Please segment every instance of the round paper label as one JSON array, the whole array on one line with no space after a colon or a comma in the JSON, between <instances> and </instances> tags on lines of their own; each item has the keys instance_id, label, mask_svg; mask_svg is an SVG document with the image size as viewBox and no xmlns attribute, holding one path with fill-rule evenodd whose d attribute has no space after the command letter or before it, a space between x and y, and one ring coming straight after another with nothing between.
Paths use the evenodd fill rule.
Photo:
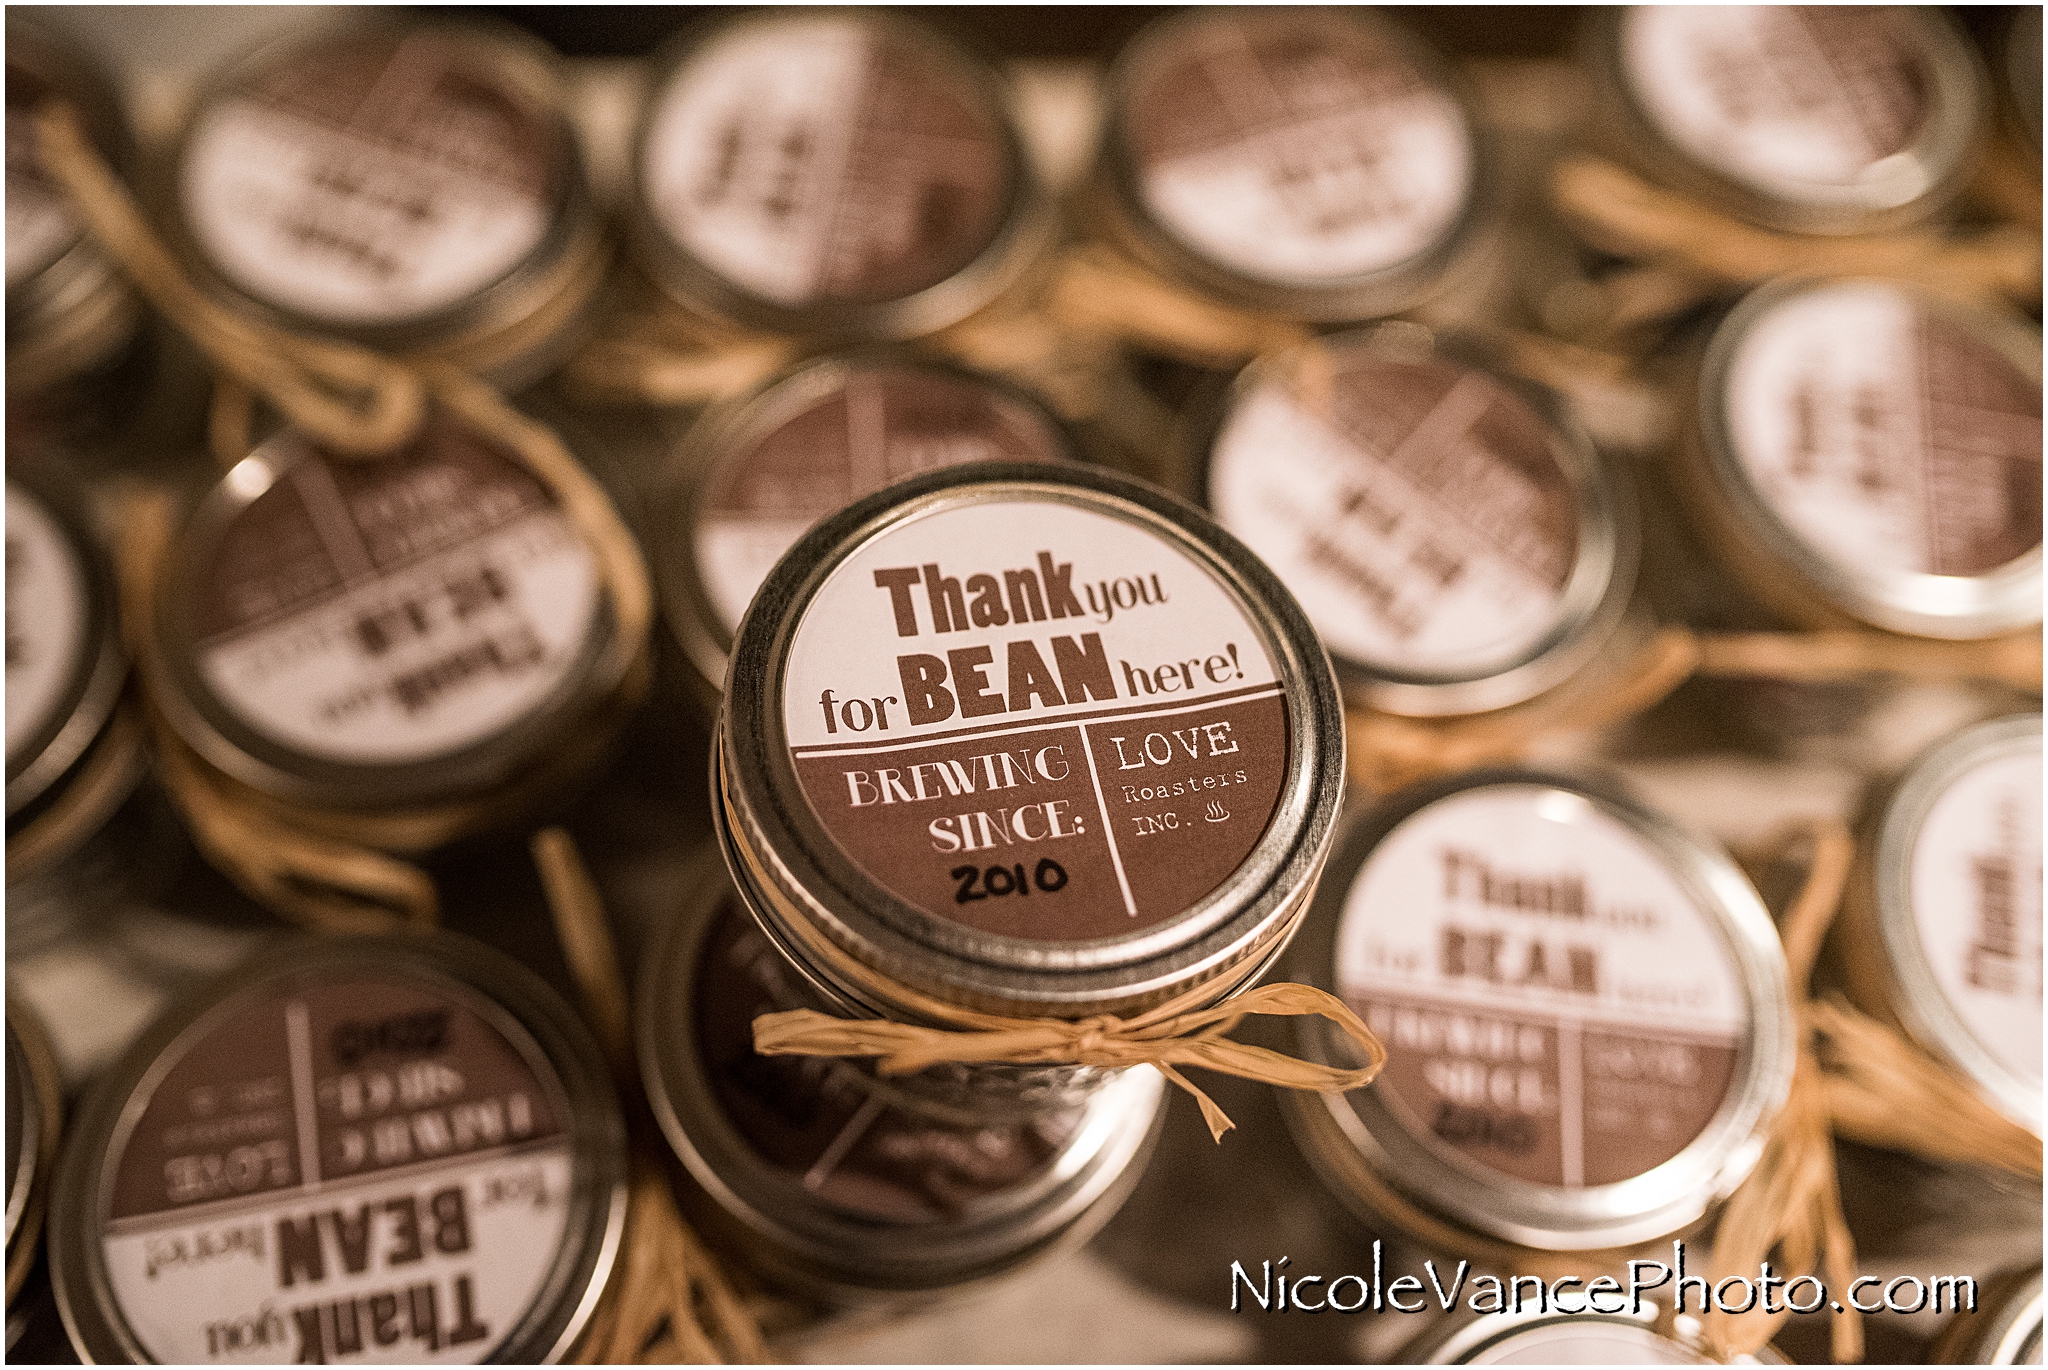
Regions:
<instances>
[{"instance_id":1,"label":"round paper label","mask_svg":"<svg viewBox=\"0 0 2048 1370\"><path fill-rule=\"evenodd\" d=\"M235 518L196 585L200 674L222 702L257 732L303 753L342 762L391 765L440 757L499 733L550 699L583 657L599 608L596 557L536 479L471 433L442 423L431 429L403 457L356 463L308 454Z\"/></svg>"},{"instance_id":2,"label":"round paper label","mask_svg":"<svg viewBox=\"0 0 2048 1370\"><path fill-rule=\"evenodd\" d=\"M454 306L505 275L535 250L548 230L548 191L559 170L551 165L549 135L533 114L479 78L460 43L438 35L414 35L398 40L322 49L275 71L203 113L190 136L182 167L183 213L214 267L253 296L288 310L341 324L386 324L419 318Z\"/></svg>"},{"instance_id":3,"label":"round paper label","mask_svg":"<svg viewBox=\"0 0 2048 1370\"><path fill-rule=\"evenodd\" d=\"M733 632L768 571L814 522L864 496L919 471L978 460L1058 460L1066 455L1066 443L1039 415L998 390L962 377L904 367L851 370L842 386L781 417L761 435L722 454L708 475L698 508L696 567L724 630Z\"/></svg>"},{"instance_id":4,"label":"round paper label","mask_svg":"<svg viewBox=\"0 0 2048 1370\"><path fill-rule=\"evenodd\" d=\"M1211 15L1181 29L1133 80L1123 114L1144 205L1160 224L1199 253L1242 276L1311 287L1388 270L1431 249L1450 231L1471 194L1473 139L1458 103L1416 70L1390 41L1357 24L1331 15Z\"/></svg>"},{"instance_id":5,"label":"round paper label","mask_svg":"<svg viewBox=\"0 0 2048 1370\"><path fill-rule=\"evenodd\" d=\"M980 1126L948 1125L890 1103L872 1077L848 1062L818 1058L761 1056L753 1050L751 1024L761 1014L815 1006L792 982L796 971L741 911L728 908L710 935L695 975L695 1021L703 1070L725 1115L763 1160L793 1177L825 1203L889 1223L936 1223L959 1219L971 1206L1030 1183L1054 1164L1083 1121L1080 1108L1043 1109L1026 1122Z\"/></svg>"},{"instance_id":6,"label":"round paper label","mask_svg":"<svg viewBox=\"0 0 2048 1370\"><path fill-rule=\"evenodd\" d=\"M1968 769L1934 801L1915 838L1910 859L1911 902L1922 951L1940 989L1979 1045L2015 1077L2039 1088L2042 1078L2042 762L2038 738L2025 753L2003 755Z\"/></svg>"},{"instance_id":7,"label":"round paper label","mask_svg":"<svg viewBox=\"0 0 2048 1370\"><path fill-rule=\"evenodd\" d=\"M2041 388L1996 350L1919 306L1906 291L1870 281L1815 288L1789 298L1756 321L1736 345L1729 364L1724 405L1737 460L1765 504L1797 537L1833 561L1873 571L1972 577L1996 570L2041 545Z\"/></svg>"},{"instance_id":8,"label":"round paper label","mask_svg":"<svg viewBox=\"0 0 2048 1370\"><path fill-rule=\"evenodd\" d=\"M1530 1183L1574 1190L1626 1181L1674 1158L1700 1135L1726 1096L1751 1013L1731 951L1658 852L1583 796L1547 786L1503 784L1456 793L1405 819L1373 850L1346 895L1335 951L1339 991L1388 1045L1390 1061L1375 1087L1413 1134L1449 1157Z\"/></svg>"},{"instance_id":9,"label":"round paper label","mask_svg":"<svg viewBox=\"0 0 2048 1370\"><path fill-rule=\"evenodd\" d=\"M306 973L245 991L221 1007L160 1066L108 1150L100 1238L111 1292L124 1322L152 1358L163 1363L473 1363L492 1357L546 1284L566 1233L573 1165L563 1092L531 1039L483 1001L444 984L393 971L338 978Z\"/></svg>"},{"instance_id":10,"label":"round paper label","mask_svg":"<svg viewBox=\"0 0 2048 1370\"><path fill-rule=\"evenodd\" d=\"M5 732L9 770L25 758L21 749L53 730L57 714L76 688L86 648L90 606L87 575L64 529L26 488L10 480L6 485L5 624L6 650Z\"/></svg>"},{"instance_id":11,"label":"round paper label","mask_svg":"<svg viewBox=\"0 0 2048 1370\"><path fill-rule=\"evenodd\" d=\"M1314 387L1293 372L1263 380L1234 407L1212 448L1208 499L1219 521L1249 544L1294 592L1331 651L1354 662L1407 672L1509 666L1528 654L1555 624L1578 544L1576 500L1543 424L1522 400L1486 375L1442 362L1399 362L1355 350L1343 355L1335 375Z\"/></svg>"},{"instance_id":12,"label":"round paper label","mask_svg":"<svg viewBox=\"0 0 2048 1370\"><path fill-rule=\"evenodd\" d=\"M681 248L747 292L788 308L831 302L872 303L907 298L960 272L989 246L1000 228L1014 175L997 111L965 76L867 20L816 11L738 24L704 44L653 98L641 178L654 220Z\"/></svg>"},{"instance_id":13,"label":"round paper label","mask_svg":"<svg viewBox=\"0 0 2048 1370\"><path fill-rule=\"evenodd\" d=\"M935 918L1023 940L1072 943L1127 935L1176 918L1224 882L1257 846L1275 812L1289 765L1287 701L1248 606L1190 557L1145 525L1044 494L942 506L892 526L837 564L806 608L789 647L782 705L793 766L818 820L854 863L899 900Z\"/></svg>"},{"instance_id":14,"label":"round paper label","mask_svg":"<svg viewBox=\"0 0 2048 1370\"><path fill-rule=\"evenodd\" d=\"M1626 11L1621 22L1619 58L1630 91L1659 132L1705 166L1767 194L1790 201L1828 202L1870 178L1886 160L1913 145L1928 117L1930 82L1924 60L1890 15L1862 6L1637 6Z\"/></svg>"}]
</instances>

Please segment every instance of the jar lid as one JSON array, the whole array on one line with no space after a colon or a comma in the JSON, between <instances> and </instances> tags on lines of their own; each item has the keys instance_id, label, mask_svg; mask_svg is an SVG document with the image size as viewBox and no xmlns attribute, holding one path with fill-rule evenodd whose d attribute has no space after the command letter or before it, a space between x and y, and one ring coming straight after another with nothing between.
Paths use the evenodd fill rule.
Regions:
<instances>
[{"instance_id":1,"label":"jar lid","mask_svg":"<svg viewBox=\"0 0 2048 1370\"><path fill-rule=\"evenodd\" d=\"M758 1014L817 1005L797 970L761 935L713 858L697 866L688 907L670 922L644 968L639 1003L639 1046L646 1089L664 1133L695 1184L694 1224L777 1279L839 1303L871 1302L983 1280L1050 1249L1078 1244L1110 1217L1140 1175L1163 1116L1163 1080L1150 1068L1134 1068L1080 1100L1006 1120L977 1119L906 1095L862 1065L833 1059L758 1056L752 1049L751 1022Z\"/></svg>"},{"instance_id":2,"label":"jar lid","mask_svg":"<svg viewBox=\"0 0 2048 1370\"><path fill-rule=\"evenodd\" d=\"M615 690L626 669L596 551L570 521L555 497L509 450L444 414L437 414L398 455L369 462L330 456L290 429L265 442L207 493L176 542L159 581L152 645L161 660L165 712L183 740L217 768L268 794L326 807L359 808L441 801L481 792L547 756Z\"/></svg>"},{"instance_id":3,"label":"jar lid","mask_svg":"<svg viewBox=\"0 0 2048 1370\"><path fill-rule=\"evenodd\" d=\"M939 362L882 351L825 357L801 364L749 395L711 409L689 430L673 461L675 491L667 526L675 540L661 558L665 605L675 634L706 681L719 688L733 634L756 590L774 565L814 522L859 498L918 471L978 460L1069 460L1078 455L1062 425L1039 401L1003 381Z\"/></svg>"},{"instance_id":4,"label":"jar lid","mask_svg":"<svg viewBox=\"0 0 2048 1370\"><path fill-rule=\"evenodd\" d=\"M2000 1365L2028 1365L2041 1363L2043 1352L2043 1286L2040 1266L2028 1270L2008 1271L1987 1279L1985 1292L1975 1310L1954 1314L1930 1357L1936 1362Z\"/></svg>"},{"instance_id":5,"label":"jar lid","mask_svg":"<svg viewBox=\"0 0 2048 1370\"><path fill-rule=\"evenodd\" d=\"M1339 994L1388 1045L1388 1065L1369 1089L1295 1100L1313 1143L1310 1154L1345 1199L1370 1213L1369 1185L1392 1191L1399 1201L1501 1241L1549 1251L1631 1247L1685 1229L1746 1176L1790 1087L1796 1036L1782 952L1769 916L1745 875L1711 843L1618 793L1568 777L1511 770L1480 772L1410 790L1354 821L1292 956L1295 977ZM1341 1048L1312 1023L1301 1034L1304 1054L1328 1062Z\"/></svg>"},{"instance_id":6,"label":"jar lid","mask_svg":"<svg viewBox=\"0 0 2048 1370\"><path fill-rule=\"evenodd\" d=\"M119 157L126 133L103 75L61 35L32 20L10 13L6 29L6 221L5 244L6 287L10 295L58 260L81 238L81 228L57 184L42 165L33 124L34 110L45 99L59 98L71 102L85 123L86 133L103 156Z\"/></svg>"},{"instance_id":7,"label":"jar lid","mask_svg":"<svg viewBox=\"0 0 2048 1370\"><path fill-rule=\"evenodd\" d=\"M903 995L999 1012L1074 1017L1227 994L1291 934L1326 853L1343 778L1342 710L1322 646L1287 591L1252 553L1194 509L1137 480L1092 467L1004 463L955 467L911 478L822 521L772 571L739 629L718 738L714 810L740 890L777 943L866 1014L918 1015Z\"/></svg>"},{"instance_id":8,"label":"jar lid","mask_svg":"<svg viewBox=\"0 0 2048 1370\"><path fill-rule=\"evenodd\" d=\"M5 1056L5 1198L6 1298L11 1303L31 1267L42 1235L44 1210L58 1151L62 1121L62 1083L46 1035L32 1011L10 993L6 1001Z\"/></svg>"},{"instance_id":9,"label":"jar lid","mask_svg":"<svg viewBox=\"0 0 2048 1370\"><path fill-rule=\"evenodd\" d=\"M1476 220L1487 168L1472 117L1443 64L1395 23L1362 11L1297 8L1196 9L1155 22L1124 49L1110 73L1101 156L1105 187L1134 246L1165 272L1243 306L1323 321L1391 314L1433 293Z\"/></svg>"},{"instance_id":10,"label":"jar lid","mask_svg":"<svg viewBox=\"0 0 2048 1370\"><path fill-rule=\"evenodd\" d=\"M602 1056L567 1006L529 971L469 939L441 933L429 937L289 939L176 1007L146 1033L88 1098L59 1174L51 1225L54 1290L79 1353L91 1362L319 1362L367 1353L372 1359L540 1362L561 1358L589 1319L617 1251L625 1214L625 1129Z\"/></svg>"},{"instance_id":11,"label":"jar lid","mask_svg":"<svg viewBox=\"0 0 2048 1370\"><path fill-rule=\"evenodd\" d=\"M1892 281L1845 280L1770 284L1747 296L1713 334L1702 367L1698 410L1710 482L1746 540L1841 613L1890 631L1940 638L1979 638L2041 622L2041 338L2017 319L1949 303Z\"/></svg>"},{"instance_id":12,"label":"jar lid","mask_svg":"<svg viewBox=\"0 0 2048 1370\"><path fill-rule=\"evenodd\" d=\"M342 332L373 347L412 352L530 311L539 282L578 239L593 236L578 150L551 53L522 36L479 27L377 25L268 46L231 68L201 99L184 131L175 159L175 228L202 269L223 287L288 329Z\"/></svg>"},{"instance_id":13,"label":"jar lid","mask_svg":"<svg viewBox=\"0 0 2048 1370\"><path fill-rule=\"evenodd\" d=\"M1997 1108L2039 1133L2042 1125L2042 723L2039 713L1993 720L1942 740L1913 763L1883 807L1874 850L1878 936L1896 992L1892 1007L1911 1035L1927 1050L1961 1070Z\"/></svg>"},{"instance_id":14,"label":"jar lid","mask_svg":"<svg viewBox=\"0 0 2048 1370\"><path fill-rule=\"evenodd\" d=\"M1465 359L1471 348L1404 324L1339 335L1252 364L1236 381L1206 454L1206 506L1274 569L1307 609L1352 698L1400 714L1466 713L1516 703L1556 684L1598 650L1624 612L1634 585L1637 533L1626 490L1549 392Z\"/></svg>"},{"instance_id":15,"label":"jar lid","mask_svg":"<svg viewBox=\"0 0 2048 1370\"><path fill-rule=\"evenodd\" d=\"M7 812L11 827L71 772L105 728L120 697L127 666L119 641L112 580L89 530L80 492L68 489L62 476L37 458L16 454L6 480L6 688Z\"/></svg>"},{"instance_id":16,"label":"jar lid","mask_svg":"<svg viewBox=\"0 0 2048 1370\"><path fill-rule=\"evenodd\" d=\"M1977 62L1949 19L1933 9L1758 5L1707 7L1636 6L1595 19L1590 58L1612 106L1653 175L1766 226L1802 232L1866 231L1925 218L1950 200L1965 178L1985 121L1987 95Z\"/></svg>"},{"instance_id":17,"label":"jar lid","mask_svg":"<svg viewBox=\"0 0 2048 1370\"><path fill-rule=\"evenodd\" d=\"M634 147L636 248L659 285L685 306L762 329L873 340L909 338L951 325L993 299L1046 243L1051 226L994 73L925 28L881 11L821 10L766 11L727 19L691 34L659 68Z\"/></svg>"},{"instance_id":18,"label":"jar lid","mask_svg":"<svg viewBox=\"0 0 2048 1370\"><path fill-rule=\"evenodd\" d=\"M1657 1330L1654 1324L1659 1308L1645 1302L1640 1314L1590 1312L1503 1312L1448 1319L1402 1348L1399 1359L1410 1364L1609 1365L1712 1365L1721 1363L1699 1346ZM1732 1363L1758 1363L1757 1357L1739 1356ZM1682 1322L1697 1328L1696 1319L1684 1316ZM1780 1362L1775 1353L1768 1353L1771 1364Z\"/></svg>"}]
</instances>

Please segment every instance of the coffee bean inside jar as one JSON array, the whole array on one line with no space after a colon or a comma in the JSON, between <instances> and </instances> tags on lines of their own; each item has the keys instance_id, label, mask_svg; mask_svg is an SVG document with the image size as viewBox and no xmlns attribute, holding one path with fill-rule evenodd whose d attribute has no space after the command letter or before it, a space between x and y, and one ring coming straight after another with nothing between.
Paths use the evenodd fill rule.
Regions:
<instances>
[{"instance_id":1,"label":"coffee bean inside jar","mask_svg":"<svg viewBox=\"0 0 2048 1370\"><path fill-rule=\"evenodd\" d=\"M1612 639L1635 585L1636 529L1628 492L1548 393L1467 360L1414 328L1391 326L1375 332L1337 335L1253 365L1237 378L1200 460L1207 507L1277 572L1304 605L1329 649L1352 701L1406 714L1470 713L1517 703L1564 681Z\"/></svg>"},{"instance_id":2,"label":"coffee bean inside jar","mask_svg":"<svg viewBox=\"0 0 2048 1370\"><path fill-rule=\"evenodd\" d=\"M1388 1044L1389 1065L1374 1085L1347 1095L1286 1096L1306 1152L1339 1197L1363 1217L1511 1262L1519 1250L1596 1252L1634 1247L1689 1229L1747 1173L1790 1085L1795 1035L1782 955L1769 917L1750 883L1723 853L1650 810L1605 789L1536 772L1482 772L1416 788L1358 816L1291 959L1294 977L1338 992ZM1327 1059L1328 1037L1313 1025L1302 1034L1304 1054Z\"/></svg>"},{"instance_id":3,"label":"coffee bean inside jar","mask_svg":"<svg viewBox=\"0 0 2048 1370\"><path fill-rule=\"evenodd\" d=\"M348 31L257 53L222 77L194 111L177 152L173 229L209 286L238 305L292 331L340 334L381 350L441 357L507 385L531 380L559 361L603 271L602 242L551 54L526 40L482 28L434 27Z\"/></svg>"},{"instance_id":4,"label":"coffee bean inside jar","mask_svg":"<svg viewBox=\"0 0 2048 1370\"><path fill-rule=\"evenodd\" d=\"M928 469L978 460L1068 460L1076 454L1061 423L1033 398L1003 383L930 361L873 353L826 358L802 365L749 397L708 413L689 433L674 457L672 513L666 524L674 539L660 559L670 624L711 694L722 688L727 652L746 607L772 567L815 521L903 477Z\"/></svg>"},{"instance_id":5,"label":"coffee bean inside jar","mask_svg":"<svg viewBox=\"0 0 2048 1370\"><path fill-rule=\"evenodd\" d=\"M859 339L902 339L941 329L982 307L1009 285L1045 244L1049 223L993 74L924 28L876 11L758 13L724 22L685 40L657 74L635 149L634 239L638 258L661 289L686 311L774 331Z\"/></svg>"}]
</instances>

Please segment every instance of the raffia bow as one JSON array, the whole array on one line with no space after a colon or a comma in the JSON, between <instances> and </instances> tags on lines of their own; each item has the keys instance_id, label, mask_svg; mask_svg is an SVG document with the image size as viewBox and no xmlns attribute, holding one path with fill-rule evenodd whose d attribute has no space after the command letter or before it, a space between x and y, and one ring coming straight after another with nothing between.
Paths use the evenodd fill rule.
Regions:
<instances>
[{"instance_id":1,"label":"raffia bow","mask_svg":"<svg viewBox=\"0 0 2048 1370\"><path fill-rule=\"evenodd\" d=\"M1216 1141L1235 1126L1224 1111L1179 1071L1190 1065L1288 1088L1335 1092L1363 1087L1377 1076L1386 1062L1385 1047L1345 1003L1320 989L1296 983L1277 983L1254 988L1220 1006L1189 1012L1174 1012L1173 1005L1128 1019L1107 1014L1080 1020L1018 1018L959 1011L952 1027L937 1028L885 1020L846 1020L808 1009L766 1014L754 1019L754 1048L759 1054L876 1058L883 1074L909 1074L939 1063L1065 1064L1113 1068L1150 1064L1196 1100ZM1321 1016L1338 1025L1369 1063L1349 1070L1298 1059L1271 1049L1231 1040L1225 1035L1251 1014L1282 1016Z\"/></svg>"}]
</instances>

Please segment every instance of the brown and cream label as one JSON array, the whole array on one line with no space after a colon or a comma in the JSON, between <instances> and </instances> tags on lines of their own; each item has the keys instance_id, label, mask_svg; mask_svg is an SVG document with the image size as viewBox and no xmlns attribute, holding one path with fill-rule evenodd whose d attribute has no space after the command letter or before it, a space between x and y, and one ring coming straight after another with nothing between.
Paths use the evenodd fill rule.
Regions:
<instances>
[{"instance_id":1,"label":"brown and cream label","mask_svg":"<svg viewBox=\"0 0 2048 1370\"><path fill-rule=\"evenodd\" d=\"M210 689L250 727L302 753L350 763L393 764L427 760L489 738L549 700L582 657L598 611L599 587L595 555L535 478L466 429L436 424L401 458L357 463L308 454L236 517L196 581L199 668Z\"/></svg>"},{"instance_id":2,"label":"brown and cream label","mask_svg":"<svg viewBox=\"0 0 2048 1370\"><path fill-rule=\"evenodd\" d=\"M333 978L307 972L241 993L182 1039L131 1110L105 1161L101 1247L120 1316L153 1360L170 1363L460 1363L490 1358L544 1287L565 1235L573 1165L562 1093L530 1039L513 1040L470 994L394 971Z\"/></svg>"},{"instance_id":3,"label":"brown and cream label","mask_svg":"<svg viewBox=\"0 0 2048 1370\"><path fill-rule=\"evenodd\" d=\"M382 324L412 319L454 306L505 275L535 250L547 231L549 195L562 170L551 163L549 134L532 113L481 76L476 58L464 59L460 40L429 33L321 48L205 110L193 129L182 163L181 200L192 231L216 268L250 294L283 308L343 324Z\"/></svg>"},{"instance_id":4,"label":"brown and cream label","mask_svg":"<svg viewBox=\"0 0 2048 1370\"><path fill-rule=\"evenodd\" d=\"M1945 998L1979 1045L2017 1079L2041 1086L2042 1061L2042 761L2038 737L2028 748L1989 759L1965 771L1933 802L1914 840L1910 862L1911 905L1922 952Z\"/></svg>"},{"instance_id":5,"label":"brown and cream label","mask_svg":"<svg viewBox=\"0 0 2048 1370\"><path fill-rule=\"evenodd\" d=\"M817 1006L797 985L793 965L761 935L744 913L728 906L707 941L692 982L700 1062L721 1109L763 1161L792 1175L819 1201L890 1223L941 1223L1042 1176L1074 1137L1083 1118L1079 1107L1044 1109L1028 1121L978 1127L944 1123L892 1103L874 1076L845 1061L811 1057L766 1057L752 1050L752 1021L761 1014Z\"/></svg>"},{"instance_id":6,"label":"brown and cream label","mask_svg":"<svg viewBox=\"0 0 2048 1370\"><path fill-rule=\"evenodd\" d=\"M660 226L680 247L744 290L788 308L828 302L873 303L909 297L962 271L988 247L999 231L1014 178L997 111L964 75L861 17L814 11L739 23L704 44L653 99L641 173L649 208Z\"/></svg>"},{"instance_id":7,"label":"brown and cream label","mask_svg":"<svg viewBox=\"0 0 2048 1370\"><path fill-rule=\"evenodd\" d=\"M722 454L708 474L698 506L695 555L699 575L724 630L733 632L767 573L813 523L864 496L919 471L979 460L1059 460L1067 454L1065 441L1037 413L994 388L963 377L933 371L878 367L850 369L842 386L785 415L759 436Z\"/></svg>"},{"instance_id":8,"label":"brown and cream label","mask_svg":"<svg viewBox=\"0 0 2048 1370\"><path fill-rule=\"evenodd\" d=\"M1799 538L1831 559L1860 569L1964 577L1992 572L2040 547L2042 510L2042 388L1995 349L1926 310L1904 289L1873 282L1849 282L1812 289L1787 299L1755 322L1732 351L1723 403L1736 457L1766 504Z\"/></svg>"},{"instance_id":9,"label":"brown and cream label","mask_svg":"<svg viewBox=\"0 0 2048 1370\"><path fill-rule=\"evenodd\" d=\"M1157 221L1201 254L1244 276L1309 287L1390 269L1431 249L1451 230L1472 193L1473 139L1457 101L1418 72L1389 40L1344 18L1301 11L1285 14L1211 15L1185 27L1135 75L1123 112L1144 204Z\"/></svg>"},{"instance_id":10,"label":"brown and cream label","mask_svg":"<svg viewBox=\"0 0 2048 1370\"><path fill-rule=\"evenodd\" d=\"M1303 378L1286 371L1263 380L1234 407L1212 448L1209 501L1219 521L1248 543L1292 589L1332 652L1353 662L1405 671L1471 670L1514 664L1553 628L1578 547L1577 500L1542 421L1519 397L1485 374L1439 361L1403 362L1356 350L1342 355L1337 373L1310 398Z\"/></svg>"},{"instance_id":11,"label":"brown and cream label","mask_svg":"<svg viewBox=\"0 0 2048 1370\"><path fill-rule=\"evenodd\" d=\"M1637 6L1626 12L1620 27L1620 65L1633 96L1664 137L1719 173L1786 200L1824 202L1855 189L1885 161L1913 145L1930 115L1931 81L1924 59L1893 15L1865 6Z\"/></svg>"},{"instance_id":12,"label":"brown and cream label","mask_svg":"<svg viewBox=\"0 0 2048 1370\"><path fill-rule=\"evenodd\" d=\"M1047 496L948 505L897 524L857 549L835 568L807 607L789 648L782 715L797 776L824 828L852 861L891 894L932 917L1026 941L1072 942L1122 936L1172 920L1222 884L1257 846L1275 812L1289 765L1287 698L1246 603L1146 524Z\"/></svg>"},{"instance_id":13,"label":"brown and cream label","mask_svg":"<svg viewBox=\"0 0 2048 1370\"><path fill-rule=\"evenodd\" d=\"M32 494L14 481L6 483L5 600L5 736L10 770L24 747L50 731L78 681L86 648L90 609L85 571L64 529Z\"/></svg>"},{"instance_id":14,"label":"brown and cream label","mask_svg":"<svg viewBox=\"0 0 2048 1370\"><path fill-rule=\"evenodd\" d=\"M1620 1183L1670 1160L1692 1143L1720 1109L1751 1014L1730 949L1657 853L1580 794L1513 783L1456 793L1405 819L1374 849L1346 895L1335 954L1339 991L1388 1045L1389 1061L1376 1087L1415 1136L1467 1163L1539 1185L1573 1189Z\"/></svg>"},{"instance_id":15,"label":"brown and cream label","mask_svg":"<svg viewBox=\"0 0 2048 1370\"><path fill-rule=\"evenodd\" d=\"M48 84L21 67L11 64L6 67L5 174L5 259L7 288L12 289L46 266L77 236L78 226L60 192L43 167L35 141L33 110L40 99L52 93Z\"/></svg>"}]
</instances>

